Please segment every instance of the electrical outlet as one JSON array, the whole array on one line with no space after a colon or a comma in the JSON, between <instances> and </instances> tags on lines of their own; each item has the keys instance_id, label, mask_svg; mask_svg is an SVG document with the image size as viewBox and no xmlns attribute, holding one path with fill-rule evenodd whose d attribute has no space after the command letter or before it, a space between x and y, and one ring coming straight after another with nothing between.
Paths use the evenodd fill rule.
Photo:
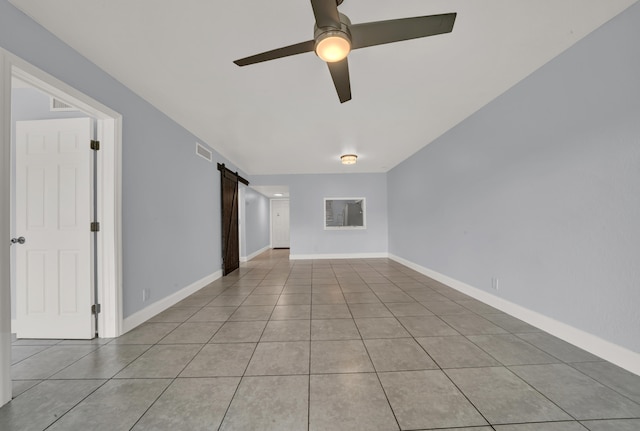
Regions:
<instances>
[{"instance_id":1,"label":"electrical outlet","mask_svg":"<svg viewBox=\"0 0 640 431\"><path fill-rule=\"evenodd\" d=\"M143 302L145 302L149 300L150 294L150 289L148 288L144 288L142 292L142 298Z\"/></svg>"},{"instance_id":2,"label":"electrical outlet","mask_svg":"<svg viewBox=\"0 0 640 431\"><path fill-rule=\"evenodd\" d=\"M499 290L499 281L498 277L492 277L492 288L497 291Z\"/></svg>"}]
</instances>

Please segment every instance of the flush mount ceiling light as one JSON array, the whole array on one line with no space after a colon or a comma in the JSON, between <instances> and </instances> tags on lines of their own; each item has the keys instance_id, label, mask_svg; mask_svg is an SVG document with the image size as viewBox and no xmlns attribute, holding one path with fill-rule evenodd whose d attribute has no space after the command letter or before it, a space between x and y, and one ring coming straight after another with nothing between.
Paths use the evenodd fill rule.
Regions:
<instances>
[{"instance_id":1,"label":"flush mount ceiling light","mask_svg":"<svg viewBox=\"0 0 640 431\"><path fill-rule=\"evenodd\" d=\"M274 197L282 197L284 196L283 193L274 193Z\"/></svg>"},{"instance_id":2,"label":"flush mount ceiling light","mask_svg":"<svg viewBox=\"0 0 640 431\"><path fill-rule=\"evenodd\" d=\"M355 164L357 160L357 155L353 154L345 154L340 157L342 164L349 165Z\"/></svg>"}]
</instances>

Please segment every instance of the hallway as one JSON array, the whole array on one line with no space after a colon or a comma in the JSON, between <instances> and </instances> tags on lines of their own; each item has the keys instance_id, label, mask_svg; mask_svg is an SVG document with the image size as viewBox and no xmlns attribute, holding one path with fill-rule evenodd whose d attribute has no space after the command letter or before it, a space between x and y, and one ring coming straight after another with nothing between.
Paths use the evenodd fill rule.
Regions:
<instances>
[{"instance_id":1,"label":"hallway","mask_svg":"<svg viewBox=\"0 0 640 431\"><path fill-rule=\"evenodd\" d=\"M510 316L443 285L389 259L361 259L289 261L288 250L271 250L242 265L238 271L213 283L119 338L87 341L43 340L14 340L13 347L14 400L0 409L0 430L343 430L389 431L394 430L604 431L640 429L640 378Z\"/></svg>"}]
</instances>

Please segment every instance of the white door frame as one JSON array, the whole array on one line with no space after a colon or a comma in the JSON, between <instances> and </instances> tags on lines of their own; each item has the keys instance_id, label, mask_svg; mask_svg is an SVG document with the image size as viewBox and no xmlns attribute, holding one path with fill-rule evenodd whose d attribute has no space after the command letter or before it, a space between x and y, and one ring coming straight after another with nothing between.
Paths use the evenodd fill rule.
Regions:
<instances>
[{"instance_id":1,"label":"white door frame","mask_svg":"<svg viewBox=\"0 0 640 431\"><path fill-rule=\"evenodd\" d=\"M98 258L97 263L99 288L98 299L102 308L98 321L100 337L116 337L122 334L122 257L121 218L121 175L122 115L0 47L0 121L2 133L0 137L0 216L0 240L3 244L0 248L0 406L11 400L10 356L11 352L11 321L10 256L11 220L10 198L11 194L11 81L14 76L43 91L78 108L82 111L97 119L97 135L102 144L98 156L98 198L97 219L100 223L101 230L98 234Z\"/></svg>"},{"instance_id":2,"label":"white door frame","mask_svg":"<svg viewBox=\"0 0 640 431\"><path fill-rule=\"evenodd\" d=\"M242 183L238 182L238 226L239 248L239 255L240 263L247 262L246 249L246 226L245 202L246 186Z\"/></svg>"}]
</instances>

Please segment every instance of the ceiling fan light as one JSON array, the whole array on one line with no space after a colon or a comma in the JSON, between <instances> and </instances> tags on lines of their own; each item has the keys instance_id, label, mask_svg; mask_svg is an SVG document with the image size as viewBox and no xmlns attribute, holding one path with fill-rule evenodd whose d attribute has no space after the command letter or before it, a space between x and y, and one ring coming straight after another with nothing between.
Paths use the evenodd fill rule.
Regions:
<instances>
[{"instance_id":1,"label":"ceiling fan light","mask_svg":"<svg viewBox=\"0 0 640 431\"><path fill-rule=\"evenodd\" d=\"M318 36L316 40L315 49L316 54L325 62L337 62L342 60L347 57L351 49L351 43L347 35L341 31L327 31Z\"/></svg>"},{"instance_id":2,"label":"ceiling fan light","mask_svg":"<svg viewBox=\"0 0 640 431\"><path fill-rule=\"evenodd\" d=\"M340 157L342 164L347 165L351 165L356 163L357 161L357 155L353 154L345 154Z\"/></svg>"}]
</instances>

